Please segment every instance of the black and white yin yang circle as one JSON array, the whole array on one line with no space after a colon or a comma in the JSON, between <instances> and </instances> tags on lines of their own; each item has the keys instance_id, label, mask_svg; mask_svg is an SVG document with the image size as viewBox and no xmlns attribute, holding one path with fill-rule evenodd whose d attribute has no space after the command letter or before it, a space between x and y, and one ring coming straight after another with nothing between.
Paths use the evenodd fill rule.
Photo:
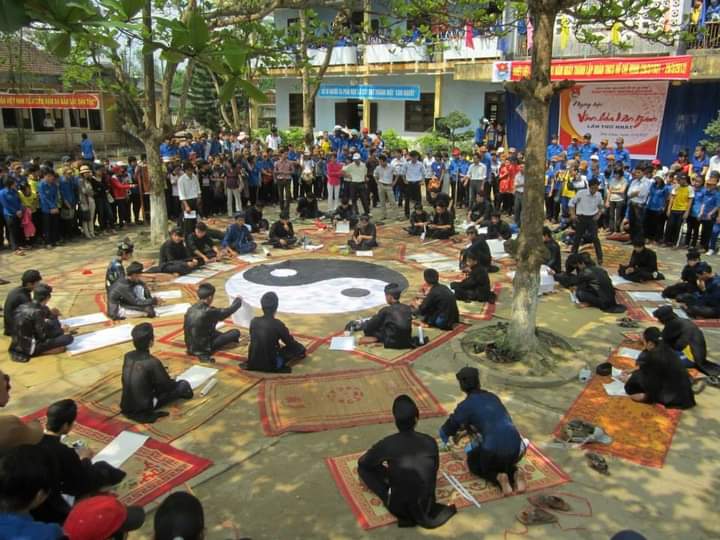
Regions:
<instances>
[{"instance_id":1,"label":"black and white yin yang circle","mask_svg":"<svg viewBox=\"0 0 720 540\"><path fill-rule=\"evenodd\" d=\"M259 307L261 295L273 290L279 297L279 312L298 314L323 314L344 313L369 309L385 304L384 287L390 283L397 283L404 291L408 286L408 282L404 276L398 272L382 266L367 262L342 259L302 259L284 261L272 264L263 264L251 267L231 277L226 284L226 291L230 297L241 296L250 306Z\"/></svg>"}]
</instances>

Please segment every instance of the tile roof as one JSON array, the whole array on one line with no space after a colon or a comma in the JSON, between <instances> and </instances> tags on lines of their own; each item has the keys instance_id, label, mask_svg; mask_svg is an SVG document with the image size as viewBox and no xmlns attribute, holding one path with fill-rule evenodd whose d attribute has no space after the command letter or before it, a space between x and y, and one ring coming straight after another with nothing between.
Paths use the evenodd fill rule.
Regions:
<instances>
[{"instance_id":1,"label":"tile roof","mask_svg":"<svg viewBox=\"0 0 720 540\"><path fill-rule=\"evenodd\" d=\"M34 75L57 76L61 75L64 71L62 64L50 54L39 49L30 43L24 40L15 40L11 41L0 41L0 73L5 73L10 71L9 66L13 63L16 67L21 60L22 70L26 73Z\"/></svg>"}]
</instances>

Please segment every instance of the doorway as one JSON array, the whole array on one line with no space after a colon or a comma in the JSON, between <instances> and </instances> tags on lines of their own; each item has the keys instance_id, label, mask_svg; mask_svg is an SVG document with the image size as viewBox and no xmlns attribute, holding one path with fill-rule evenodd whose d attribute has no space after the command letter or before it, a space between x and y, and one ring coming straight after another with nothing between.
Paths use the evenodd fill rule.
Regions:
<instances>
[{"instance_id":1,"label":"doorway","mask_svg":"<svg viewBox=\"0 0 720 540\"><path fill-rule=\"evenodd\" d=\"M484 117L488 119L490 122L497 121L504 125L505 121L505 97L504 92L487 92L485 95L485 102Z\"/></svg>"},{"instance_id":2,"label":"doorway","mask_svg":"<svg viewBox=\"0 0 720 540\"><path fill-rule=\"evenodd\" d=\"M346 126L350 129L354 129L359 130L361 126L363 115L363 100L352 100L335 103L335 124L342 126ZM370 132L375 132L377 124L377 103L370 102L370 126L368 126Z\"/></svg>"}]
</instances>

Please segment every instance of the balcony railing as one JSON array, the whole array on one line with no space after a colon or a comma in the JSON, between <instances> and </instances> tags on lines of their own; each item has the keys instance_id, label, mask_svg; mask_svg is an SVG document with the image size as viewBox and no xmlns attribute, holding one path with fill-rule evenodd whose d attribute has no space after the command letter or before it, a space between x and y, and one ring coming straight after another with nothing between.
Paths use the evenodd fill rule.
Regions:
<instances>
[{"instance_id":1,"label":"balcony railing","mask_svg":"<svg viewBox=\"0 0 720 540\"><path fill-rule=\"evenodd\" d=\"M653 55L665 55L677 53L677 48L635 37L633 40L631 48L622 48L608 44L604 50L600 50L594 46L582 43L572 37L564 48L560 45L560 40L556 38L553 43L553 58L580 58L604 56ZM516 34L514 53L515 58L528 57L529 53L527 46L527 39L526 35L520 34Z\"/></svg>"},{"instance_id":2,"label":"balcony railing","mask_svg":"<svg viewBox=\"0 0 720 540\"><path fill-rule=\"evenodd\" d=\"M687 49L716 49L720 48L720 21L716 21L714 22L707 22L702 27L698 28L691 26L688 30L695 35L695 39L686 42Z\"/></svg>"}]
</instances>

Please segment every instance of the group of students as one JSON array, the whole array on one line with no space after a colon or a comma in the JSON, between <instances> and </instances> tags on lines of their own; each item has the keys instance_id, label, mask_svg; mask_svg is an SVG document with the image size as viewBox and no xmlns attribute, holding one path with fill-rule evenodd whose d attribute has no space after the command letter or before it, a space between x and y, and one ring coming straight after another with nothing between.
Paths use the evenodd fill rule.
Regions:
<instances>
[{"instance_id":1,"label":"group of students","mask_svg":"<svg viewBox=\"0 0 720 540\"><path fill-rule=\"evenodd\" d=\"M105 540L126 538L128 533L140 529L146 521L146 513L142 507L125 505L108 491L123 481L127 473L103 461L93 461L94 454L81 440L71 441L78 412L77 404L72 399L64 399L50 405L47 410L44 429L37 420L24 422L12 415L0 415L0 538L43 540ZM206 528L202 503L192 494L185 492L175 492L168 496L156 510L153 521L153 540L203 540ZM5 407L9 401L11 388L10 377L0 371L0 407Z\"/></svg>"}]
</instances>

